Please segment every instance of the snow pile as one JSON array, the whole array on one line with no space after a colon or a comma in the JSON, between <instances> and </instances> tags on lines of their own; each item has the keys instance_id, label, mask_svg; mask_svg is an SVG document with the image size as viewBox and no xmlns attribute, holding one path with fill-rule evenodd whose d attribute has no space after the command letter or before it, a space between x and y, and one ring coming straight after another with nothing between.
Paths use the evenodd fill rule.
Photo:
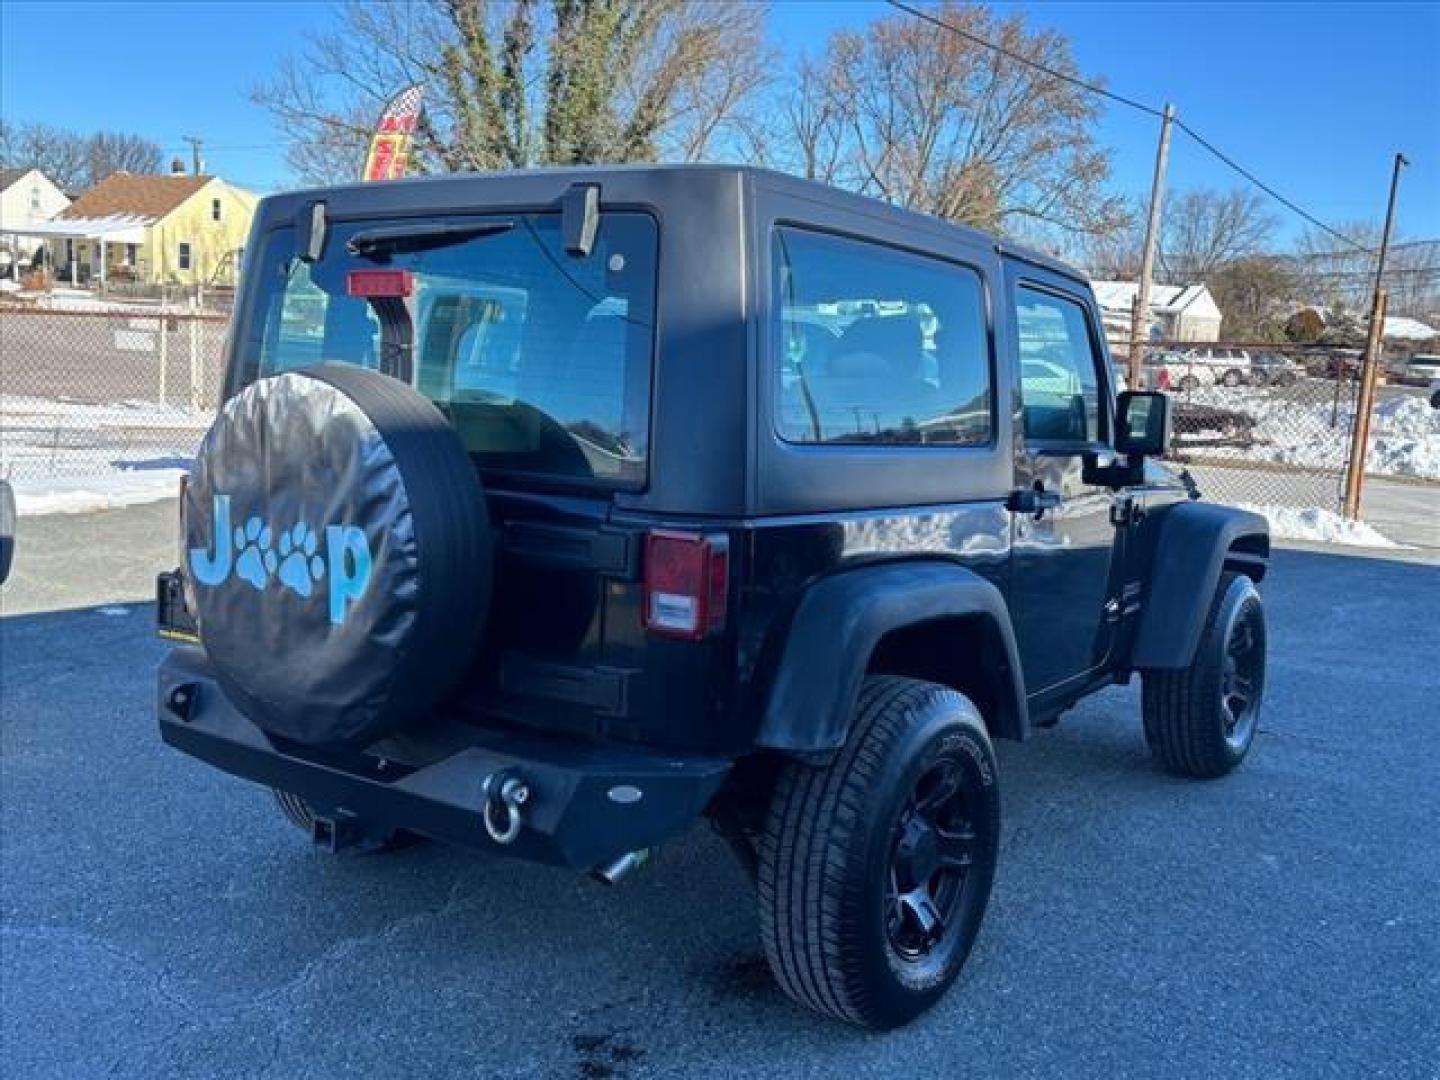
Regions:
<instances>
[{"instance_id":1,"label":"snow pile","mask_svg":"<svg viewBox=\"0 0 1440 1080\"><path fill-rule=\"evenodd\" d=\"M105 509L169 497L176 492L179 476L185 472L212 417L211 413L144 402L94 403L6 395L0 396L0 473L12 482L18 512L25 515Z\"/></svg>"},{"instance_id":2,"label":"snow pile","mask_svg":"<svg viewBox=\"0 0 1440 1080\"><path fill-rule=\"evenodd\" d=\"M1272 539L1295 540L1326 544L1379 548L1397 549L1405 546L1396 543L1365 522L1349 520L1332 511L1317 507L1303 508L1239 504L1239 508L1261 514L1269 522Z\"/></svg>"},{"instance_id":3,"label":"snow pile","mask_svg":"<svg viewBox=\"0 0 1440 1080\"><path fill-rule=\"evenodd\" d=\"M157 501L176 496L180 477L187 471L182 468L162 468L142 471L114 470L85 477L68 477L47 481L13 481L17 513L22 516L62 513L83 513Z\"/></svg>"},{"instance_id":4,"label":"snow pile","mask_svg":"<svg viewBox=\"0 0 1440 1080\"><path fill-rule=\"evenodd\" d=\"M1337 409L1328 401L1295 401L1269 389L1213 387L1200 388L1176 399L1227 409L1250 416L1255 422L1252 446L1196 448L1196 455L1334 470L1344 469L1355 412L1354 404L1342 401ZM1440 413L1419 396L1406 395L1383 399L1372 414L1366 473L1440 480Z\"/></svg>"}]
</instances>

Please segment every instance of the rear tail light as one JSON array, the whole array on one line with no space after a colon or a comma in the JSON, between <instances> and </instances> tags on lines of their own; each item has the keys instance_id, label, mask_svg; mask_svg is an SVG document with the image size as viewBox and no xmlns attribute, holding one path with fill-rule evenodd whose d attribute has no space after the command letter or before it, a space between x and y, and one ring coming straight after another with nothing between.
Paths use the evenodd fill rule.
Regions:
<instances>
[{"instance_id":1,"label":"rear tail light","mask_svg":"<svg viewBox=\"0 0 1440 1080\"><path fill-rule=\"evenodd\" d=\"M645 550L643 619L646 629L655 635L695 641L724 626L726 620L729 565L728 539L724 536L660 530L653 530L647 534Z\"/></svg>"},{"instance_id":2,"label":"rear tail light","mask_svg":"<svg viewBox=\"0 0 1440 1080\"><path fill-rule=\"evenodd\" d=\"M1157 371L1156 388L1163 391L1170 389L1171 381L1169 370L1162 367Z\"/></svg>"}]
</instances>

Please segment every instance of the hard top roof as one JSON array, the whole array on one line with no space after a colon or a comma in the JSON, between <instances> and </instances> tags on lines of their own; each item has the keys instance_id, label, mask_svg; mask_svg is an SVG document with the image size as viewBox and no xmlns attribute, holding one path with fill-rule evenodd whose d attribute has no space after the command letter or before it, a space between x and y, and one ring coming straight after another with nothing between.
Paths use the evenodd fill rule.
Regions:
<instances>
[{"instance_id":1,"label":"hard top roof","mask_svg":"<svg viewBox=\"0 0 1440 1080\"><path fill-rule=\"evenodd\" d=\"M604 183L606 176L636 176L689 173L747 178L757 186L802 197L819 204L829 203L872 216L883 216L921 232L960 234L969 242L992 248L1007 255L1054 271L1083 282L1087 279L1078 270L1051 256L975 228L950 222L926 213L900 208L871 197L852 193L830 185L751 165L686 163L682 164L622 164L552 167L484 172L471 172L415 177L381 183L354 183L296 190L267 198L262 205L267 212L279 204L289 208L301 203L344 192L348 201L370 193L392 206L397 192L424 187L429 192L453 188L458 191L478 181L503 179L512 183L532 178L552 188L558 181Z\"/></svg>"}]
</instances>

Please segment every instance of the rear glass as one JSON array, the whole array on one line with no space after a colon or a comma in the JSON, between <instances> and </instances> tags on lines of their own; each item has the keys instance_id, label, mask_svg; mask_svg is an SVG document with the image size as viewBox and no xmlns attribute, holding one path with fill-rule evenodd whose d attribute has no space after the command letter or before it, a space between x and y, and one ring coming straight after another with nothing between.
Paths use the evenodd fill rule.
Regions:
<instances>
[{"instance_id":1,"label":"rear glass","mask_svg":"<svg viewBox=\"0 0 1440 1080\"><path fill-rule=\"evenodd\" d=\"M369 301L347 295L347 274L354 270L409 270L414 277L414 386L439 406L482 466L509 471L548 474L626 486L638 486L645 478L653 339L657 228L653 218L641 213L602 213L594 248L585 258L566 253L558 213L332 222L321 259L310 264L297 258L294 234L288 227L269 233L246 284L256 292L251 323L242 339L246 369L264 377L326 361L378 368L382 344L380 322ZM346 247L353 236L385 230L434 230L450 224L472 231L441 243L417 243L361 257ZM476 236L471 227L488 223L497 230Z\"/></svg>"}]
</instances>

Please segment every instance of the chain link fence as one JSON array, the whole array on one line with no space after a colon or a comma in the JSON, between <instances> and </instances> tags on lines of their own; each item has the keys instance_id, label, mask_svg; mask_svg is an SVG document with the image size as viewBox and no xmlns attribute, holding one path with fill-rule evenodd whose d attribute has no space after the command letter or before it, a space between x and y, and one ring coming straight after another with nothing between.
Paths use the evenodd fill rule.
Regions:
<instances>
[{"instance_id":1,"label":"chain link fence","mask_svg":"<svg viewBox=\"0 0 1440 1080\"><path fill-rule=\"evenodd\" d=\"M0 474L28 487L133 484L149 472L159 479L187 466L221 399L227 315L207 308L69 298L64 308L0 304ZM1267 507L1341 509L1358 386L1360 353L1343 349L1189 343L1147 348L1144 383L1174 395L1173 461L1189 469L1207 497L1225 502ZM1403 372L1391 370L1378 390L1365 466L1368 478L1424 490L1422 499L1440 498L1440 410L1430 408L1425 386L1405 384Z\"/></svg>"},{"instance_id":2,"label":"chain link fence","mask_svg":"<svg viewBox=\"0 0 1440 1080\"><path fill-rule=\"evenodd\" d=\"M92 479L98 488L120 476L186 467L214 414L222 392L224 343L229 317L219 312L149 305L77 300L62 308L0 304L0 474L27 486Z\"/></svg>"},{"instance_id":3,"label":"chain link fence","mask_svg":"<svg viewBox=\"0 0 1440 1080\"><path fill-rule=\"evenodd\" d=\"M1216 343L1189 343L1147 348L1145 362L1146 387L1168 391L1173 397L1172 461L1189 469L1208 499L1266 507L1341 509L1359 386L1360 351L1349 349ZM1425 386L1407 384L1401 371L1391 370L1378 388L1364 465L1367 477L1390 483L1440 490L1440 410L1431 409Z\"/></svg>"}]
</instances>

